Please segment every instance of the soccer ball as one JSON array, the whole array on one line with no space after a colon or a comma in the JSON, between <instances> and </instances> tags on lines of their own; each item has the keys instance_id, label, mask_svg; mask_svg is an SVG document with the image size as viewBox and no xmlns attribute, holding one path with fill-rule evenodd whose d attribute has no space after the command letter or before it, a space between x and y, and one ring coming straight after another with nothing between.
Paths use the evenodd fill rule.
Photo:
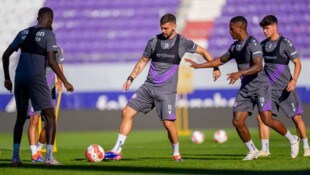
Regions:
<instances>
[{"instance_id":1,"label":"soccer ball","mask_svg":"<svg viewBox=\"0 0 310 175\"><path fill-rule=\"evenodd\" d=\"M104 154L105 154L103 149L100 145L96 144L94 144L90 145L85 151L85 153L86 159L90 162L99 162L103 160L104 156Z\"/></svg>"},{"instance_id":2,"label":"soccer ball","mask_svg":"<svg viewBox=\"0 0 310 175\"><path fill-rule=\"evenodd\" d=\"M214 141L218 143L225 143L228 139L228 137L225 131L226 130L219 130L215 132L214 135Z\"/></svg>"},{"instance_id":3,"label":"soccer ball","mask_svg":"<svg viewBox=\"0 0 310 175\"><path fill-rule=\"evenodd\" d=\"M204 142L205 138L204 133L200 131L194 131L191 136L191 141L196 144L200 144Z\"/></svg>"}]
</instances>

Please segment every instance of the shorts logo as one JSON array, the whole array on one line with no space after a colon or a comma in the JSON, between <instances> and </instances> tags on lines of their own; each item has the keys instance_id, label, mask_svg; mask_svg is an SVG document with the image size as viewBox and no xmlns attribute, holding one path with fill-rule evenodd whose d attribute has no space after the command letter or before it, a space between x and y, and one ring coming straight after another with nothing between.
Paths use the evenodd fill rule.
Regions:
<instances>
[{"instance_id":1,"label":"shorts logo","mask_svg":"<svg viewBox=\"0 0 310 175\"><path fill-rule=\"evenodd\" d=\"M132 96L133 100L134 99L138 96L137 95L135 92Z\"/></svg>"},{"instance_id":2,"label":"shorts logo","mask_svg":"<svg viewBox=\"0 0 310 175\"><path fill-rule=\"evenodd\" d=\"M170 105L168 105L168 110L169 116L172 112L172 106Z\"/></svg>"},{"instance_id":3,"label":"shorts logo","mask_svg":"<svg viewBox=\"0 0 310 175\"><path fill-rule=\"evenodd\" d=\"M265 98L263 97L259 97L259 102L261 106L262 107L263 107L265 102Z\"/></svg>"},{"instance_id":4,"label":"shorts logo","mask_svg":"<svg viewBox=\"0 0 310 175\"><path fill-rule=\"evenodd\" d=\"M296 110L296 107L294 103L291 103L292 109L295 113Z\"/></svg>"}]
</instances>

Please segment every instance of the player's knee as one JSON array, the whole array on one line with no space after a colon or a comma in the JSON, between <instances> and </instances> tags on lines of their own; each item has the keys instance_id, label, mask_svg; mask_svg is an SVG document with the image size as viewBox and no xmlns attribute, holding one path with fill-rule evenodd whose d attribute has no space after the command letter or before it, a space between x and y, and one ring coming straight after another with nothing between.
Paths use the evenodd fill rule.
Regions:
<instances>
[{"instance_id":1,"label":"player's knee","mask_svg":"<svg viewBox=\"0 0 310 175\"><path fill-rule=\"evenodd\" d=\"M237 120L235 117L232 121L232 124L236 127L238 128L239 127L243 125L245 123L240 120Z\"/></svg>"},{"instance_id":2,"label":"player's knee","mask_svg":"<svg viewBox=\"0 0 310 175\"><path fill-rule=\"evenodd\" d=\"M163 123L166 128L169 128L174 126L174 122L169 120L164 120L164 122Z\"/></svg>"},{"instance_id":3,"label":"player's knee","mask_svg":"<svg viewBox=\"0 0 310 175\"><path fill-rule=\"evenodd\" d=\"M292 118L294 122L294 123L298 123L303 122L301 115L297 115Z\"/></svg>"}]
</instances>

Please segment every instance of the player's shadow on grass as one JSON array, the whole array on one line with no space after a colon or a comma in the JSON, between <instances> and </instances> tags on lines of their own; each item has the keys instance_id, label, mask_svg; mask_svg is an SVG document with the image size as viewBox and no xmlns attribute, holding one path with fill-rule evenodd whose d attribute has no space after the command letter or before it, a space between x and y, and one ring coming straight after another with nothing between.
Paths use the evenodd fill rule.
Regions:
<instances>
[{"instance_id":1,"label":"player's shadow on grass","mask_svg":"<svg viewBox=\"0 0 310 175\"><path fill-rule=\"evenodd\" d=\"M116 173L133 173L146 174L150 173L155 174L202 174L221 175L225 174L234 175L241 175L246 174L257 175L261 174L268 175L284 175L282 174L289 175L310 175L310 170L295 170L289 171L285 170L281 171L268 171L252 170L254 171L248 170L233 170L229 169L225 170L213 169L212 170L208 169L186 168L174 167L152 167L130 166L125 166L119 165L121 166L115 165L106 164L102 163L97 163L81 165L69 165L51 166L47 166L43 164L24 164L20 167L15 168L20 170L25 169L40 169L45 170L50 169L48 170L78 171L85 172L85 174L94 172L111 173L111 174ZM13 167L9 162L4 163L0 162L0 168L4 168Z\"/></svg>"},{"instance_id":2,"label":"player's shadow on grass","mask_svg":"<svg viewBox=\"0 0 310 175\"><path fill-rule=\"evenodd\" d=\"M184 159L189 159L194 160L196 159L201 160L240 160L246 155L234 154L182 154Z\"/></svg>"}]
</instances>

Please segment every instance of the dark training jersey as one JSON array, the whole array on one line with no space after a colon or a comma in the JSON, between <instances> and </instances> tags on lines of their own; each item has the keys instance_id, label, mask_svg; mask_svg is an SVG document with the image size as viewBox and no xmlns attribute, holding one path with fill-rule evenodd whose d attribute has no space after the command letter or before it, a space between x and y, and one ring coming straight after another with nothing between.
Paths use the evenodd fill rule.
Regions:
<instances>
[{"instance_id":1,"label":"dark training jersey","mask_svg":"<svg viewBox=\"0 0 310 175\"><path fill-rule=\"evenodd\" d=\"M197 45L192 41L178 34L174 38L170 39L165 39L162 34L160 34L149 40L144 53L143 56L151 59L151 63L147 78L145 84L151 87L155 87L161 90L170 91L176 91L178 80L178 74L179 64L183 56L186 52L195 53L197 49Z\"/></svg>"},{"instance_id":2,"label":"dark training jersey","mask_svg":"<svg viewBox=\"0 0 310 175\"><path fill-rule=\"evenodd\" d=\"M239 71L244 70L250 68L253 64L253 60L258 58L262 58L262 51L261 44L254 37L250 36L244 41L237 41L232 44L229 49L222 57L229 58L229 60L234 58L237 64L238 68ZM268 78L267 77L264 72L265 71L262 71L252 75L241 76L241 89L245 89L248 91L254 91L269 84Z\"/></svg>"},{"instance_id":3,"label":"dark training jersey","mask_svg":"<svg viewBox=\"0 0 310 175\"><path fill-rule=\"evenodd\" d=\"M264 69L266 74L267 75L272 86L272 90L277 90L281 91L285 89L292 78L288 64L289 64L290 60L295 60L293 59L298 58L298 54L295 48L292 43L288 39L283 37L284 36L280 36L277 40L272 41L267 39L262 42L263 54L265 65Z\"/></svg>"},{"instance_id":4,"label":"dark training jersey","mask_svg":"<svg viewBox=\"0 0 310 175\"><path fill-rule=\"evenodd\" d=\"M57 46L55 37L54 33L50 30L42 28L39 26L34 26L21 31L20 31L13 41L9 47L15 51L18 51L19 48L21 48L21 53L19 61L16 70L16 78L19 78L21 76L25 78L35 75L41 74L45 76L46 72L45 67L46 69L46 53L49 51L53 51L57 52ZM28 48L23 45L24 41L29 33L36 36L34 38L35 41L28 41L32 44L27 44L34 47ZM27 38L31 38L33 37L29 37Z\"/></svg>"}]
</instances>

